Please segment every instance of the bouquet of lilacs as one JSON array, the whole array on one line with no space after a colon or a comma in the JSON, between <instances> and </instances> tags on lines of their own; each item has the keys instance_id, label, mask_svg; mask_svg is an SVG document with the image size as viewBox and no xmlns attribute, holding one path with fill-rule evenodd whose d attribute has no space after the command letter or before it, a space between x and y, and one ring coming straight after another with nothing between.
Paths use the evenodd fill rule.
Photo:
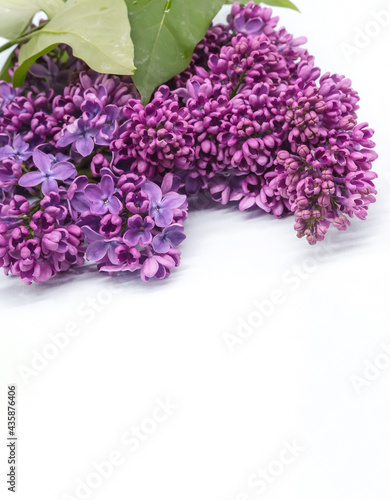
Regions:
<instances>
[{"instance_id":1,"label":"bouquet of lilacs","mask_svg":"<svg viewBox=\"0 0 390 500\"><path fill-rule=\"evenodd\" d=\"M69 45L60 44L38 58L28 68L23 86L15 88L7 81L0 82L0 264L7 274L18 275L25 283L42 282L87 260L96 263L98 270L104 272L139 271L143 280L167 277L180 260L179 244L184 240L184 222L188 214L188 199L206 192L217 203L237 202L240 211L256 207L279 218L293 213L298 237L306 237L310 244L322 241L331 224L339 230L346 230L353 216L364 219L376 193L373 181L377 176L371 171L372 163L377 157L372 139L373 130L357 122L358 96L345 77L321 72L306 49L304 37L295 38L278 25L270 9L250 2L246 5L234 3L226 24L211 25L194 50L188 67L165 81L145 100L147 86L127 75L117 76L96 71L75 55ZM23 46L11 58L7 75L15 78L25 63L20 58Z\"/></svg>"}]
</instances>

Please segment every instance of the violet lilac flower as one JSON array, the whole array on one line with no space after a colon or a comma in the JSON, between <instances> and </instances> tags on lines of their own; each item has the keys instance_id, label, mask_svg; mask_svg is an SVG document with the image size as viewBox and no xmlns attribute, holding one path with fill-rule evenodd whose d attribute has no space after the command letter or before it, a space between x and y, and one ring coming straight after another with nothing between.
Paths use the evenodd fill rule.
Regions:
<instances>
[{"instance_id":1,"label":"violet lilac flower","mask_svg":"<svg viewBox=\"0 0 390 500\"><path fill-rule=\"evenodd\" d=\"M95 138L96 144L103 145L109 145L114 136L118 129L119 108L114 105L107 105L104 109L100 118L95 125L99 128L99 131Z\"/></svg>"},{"instance_id":2,"label":"violet lilac flower","mask_svg":"<svg viewBox=\"0 0 390 500\"><path fill-rule=\"evenodd\" d=\"M129 247L126 245L120 245L115 248L116 260L116 265L105 265L100 269L103 271L109 272L128 271L133 272L141 267L139 261L141 254L136 247Z\"/></svg>"},{"instance_id":3,"label":"violet lilac flower","mask_svg":"<svg viewBox=\"0 0 390 500\"><path fill-rule=\"evenodd\" d=\"M0 162L0 188L8 192L12 187L12 186L16 185L22 174L22 170L20 164L15 162L10 159L5 159Z\"/></svg>"},{"instance_id":4,"label":"violet lilac flower","mask_svg":"<svg viewBox=\"0 0 390 500\"><path fill-rule=\"evenodd\" d=\"M81 156L86 157L92 153L94 146L94 138L98 132L98 128L92 127L81 119L77 119L66 128L63 135L59 139L57 142L57 147L64 147L73 144L75 149Z\"/></svg>"},{"instance_id":5,"label":"violet lilac flower","mask_svg":"<svg viewBox=\"0 0 390 500\"><path fill-rule=\"evenodd\" d=\"M152 236L151 231L155 224L152 218L147 215L144 220L139 214L133 216L128 219L128 225L129 229L125 233L123 237L123 241L130 247L139 244L144 247L149 244L152 240Z\"/></svg>"},{"instance_id":6,"label":"violet lilac flower","mask_svg":"<svg viewBox=\"0 0 390 500\"><path fill-rule=\"evenodd\" d=\"M32 153L31 152L31 145L24 141L20 134L18 134L13 141L12 146L8 144L0 148L0 160L7 158L11 159L20 164L24 162L30 158Z\"/></svg>"},{"instance_id":7,"label":"violet lilac flower","mask_svg":"<svg viewBox=\"0 0 390 500\"><path fill-rule=\"evenodd\" d=\"M162 254L168 252L170 248L178 246L186 237L183 233L184 227L178 224L174 224L165 228L164 228L161 234L157 234L153 239L153 249L158 253Z\"/></svg>"},{"instance_id":8,"label":"violet lilac flower","mask_svg":"<svg viewBox=\"0 0 390 500\"><path fill-rule=\"evenodd\" d=\"M85 188L88 184L88 180L87 176L82 175L75 178L74 180L70 185L67 192L67 197L69 210L73 219L77 220L77 214L89 210L90 205L90 201L86 197L84 193Z\"/></svg>"},{"instance_id":9,"label":"violet lilac flower","mask_svg":"<svg viewBox=\"0 0 390 500\"><path fill-rule=\"evenodd\" d=\"M12 84L9 83L1 80L0 85L0 111L2 110L3 106L14 100L18 93L18 89L14 89L12 85Z\"/></svg>"},{"instance_id":10,"label":"violet lilac flower","mask_svg":"<svg viewBox=\"0 0 390 500\"><path fill-rule=\"evenodd\" d=\"M109 175L105 174L102 178L99 184L88 184L84 190L85 196L91 203L90 209L92 213L103 215L108 211L113 214L119 214L122 210L123 204L115 195L115 187L113 178Z\"/></svg>"},{"instance_id":11,"label":"violet lilac flower","mask_svg":"<svg viewBox=\"0 0 390 500\"><path fill-rule=\"evenodd\" d=\"M38 149L36 149L33 154L33 160L35 165L39 171L28 172L21 177L19 181L19 185L27 188L36 186L41 184L42 193L47 196L52 192L58 192L58 180L64 181L72 177L76 174L76 169L70 162L64 161L57 162L53 165L49 156Z\"/></svg>"},{"instance_id":12,"label":"violet lilac flower","mask_svg":"<svg viewBox=\"0 0 390 500\"><path fill-rule=\"evenodd\" d=\"M86 252L86 256L87 260L92 261L99 262L106 258L111 264L115 264L116 260L116 256L115 249L119 244L120 240L119 238L106 238L101 235L93 230L88 226L84 226L81 228L84 233L87 239L88 244Z\"/></svg>"},{"instance_id":13,"label":"violet lilac flower","mask_svg":"<svg viewBox=\"0 0 390 500\"><path fill-rule=\"evenodd\" d=\"M175 193L167 193L164 197L160 188L154 183L147 181L143 186L143 191L147 193L150 200L149 215L154 218L155 222L158 227L164 227L168 226L172 223L174 216L174 209L181 207L185 202L187 198L183 195L179 195Z\"/></svg>"}]
</instances>

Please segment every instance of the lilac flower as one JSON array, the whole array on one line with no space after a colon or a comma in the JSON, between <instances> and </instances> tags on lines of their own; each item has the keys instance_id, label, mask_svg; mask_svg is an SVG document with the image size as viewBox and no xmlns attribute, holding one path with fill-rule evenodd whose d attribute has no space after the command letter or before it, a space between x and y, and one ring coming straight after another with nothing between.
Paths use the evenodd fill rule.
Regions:
<instances>
[{"instance_id":1,"label":"lilac flower","mask_svg":"<svg viewBox=\"0 0 390 500\"><path fill-rule=\"evenodd\" d=\"M96 144L103 145L109 145L114 136L118 129L119 108L114 105L107 105L104 109L102 115L98 121L97 120L96 126L100 128L98 133L95 139Z\"/></svg>"},{"instance_id":2,"label":"lilac flower","mask_svg":"<svg viewBox=\"0 0 390 500\"><path fill-rule=\"evenodd\" d=\"M7 104L13 100L17 95L17 89L14 89L11 84L8 83L4 81L0 81L0 111L1 111L4 105Z\"/></svg>"},{"instance_id":3,"label":"lilac flower","mask_svg":"<svg viewBox=\"0 0 390 500\"><path fill-rule=\"evenodd\" d=\"M1 208L1 217L11 217L28 214L30 209L30 205L27 199L23 196L16 194L9 202L9 204L4 204Z\"/></svg>"},{"instance_id":4,"label":"lilac flower","mask_svg":"<svg viewBox=\"0 0 390 500\"><path fill-rule=\"evenodd\" d=\"M164 228L161 234L157 234L153 239L153 249L158 253L162 254L168 252L171 247L177 247L186 237L183 233L184 227L178 224L174 224L165 228Z\"/></svg>"},{"instance_id":5,"label":"lilac flower","mask_svg":"<svg viewBox=\"0 0 390 500\"><path fill-rule=\"evenodd\" d=\"M162 279L166 277L170 270L174 268L176 264L173 258L170 255L167 254L163 255L151 255L145 259L142 265L141 270L141 279L144 281L149 281L150 278L155 277L158 279Z\"/></svg>"},{"instance_id":6,"label":"lilac flower","mask_svg":"<svg viewBox=\"0 0 390 500\"><path fill-rule=\"evenodd\" d=\"M18 260L14 266L13 271L14 273L19 275L20 277L25 283L30 285L34 281L41 283L46 281L53 276L55 272L50 262L43 260L38 261L33 259L30 257L26 257L26 258ZM34 244L38 245L37 241L30 240L29 244L24 248L29 251L29 250ZM31 252L33 255L33 250ZM27 255L27 252L24 254Z\"/></svg>"},{"instance_id":7,"label":"lilac flower","mask_svg":"<svg viewBox=\"0 0 390 500\"><path fill-rule=\"evenodd\" d=\"M34 231L46 233L51 232L54 228L54 218L48 213L44 213L41 209L33 215L30 225Z\"/></svg>"},{"instance_id":8,"label":"lilac flower","mask_svg":"<svg viewBox=\"0 0 390 500\"><path fill-rule=\"evenodd\" d=\"M41 184L42 193L47 196L52 192L58 192L58 187L57 180L65 181L76 174L76 169L71 163L64 161L57 162L53 165L49 156L38 149L36 149L33 154L33 160L35 165L39 171L29 172L23 175L19 181L19 185L23 187L33 187Z\"/></svg>"},{"instance_id":9,"label":"lilac flower","mask_svg":"<svg viewBox=\"0 0 390 500\"><path fill-rule=\"evenodd\" d=\"M30 122L35 110L34 104L30 98L22 96L18 96L12 101L11 101L3 107L2 112L4 115L4 122L3 120L4 129L9 132L14 132L18 133L21 129L25 127L29 127Z\"/></svg>"},{"instance_id":10,"label":"lilac flower","mask_svg":"<svg viewBox=\"0 0 390 500\"><path fill-rule=\"evenodd\" d=\"M115 161L131 159L131 164L127 161L126 163L132 171L142 175L152 176L157 173L164 173L175 168L185 168L189 166L193 156L193 141L192 128L188 120L188 112L186 108L178 109L178 99L177 95L172 94L167 86L161 86L155 93L152 101L144 107L138 99L130 99L123 109L123 114L128 120L124 129L122 125L118 131L118 137L111 142L110 148L115 154Z\"/></svg>"},{"instance_id":11,"label":"lilac flower","mask_svg":"<svg viewBox=\"0 0 390 500\"><path fill-rule=\"evenodd\" d=\"M91 170L94 176L96 177L101 174L101 170L104 168L109 168L110 164L110 162L106 159L104 155L100 153L99 153L94 156L93 157L91 161Z\"/></svg>"},{"instance_id":12,"label":"lilac flower","mask_svg":"<svg viewBox=\"0 0 390 500\"><path fill-rule=\"evenodd\" d=\"M137 193L133 192L128 193L126 200L126 208L131 212L135 214L147 212L149 207L149 199L146 193L142 190Z\"/></svg>"},{"instance_id":13,"label":"lilac flower","mask_svg":"<svg viewBox=\"0 0 390 500\"><path fill-rule=\"evenodd\" d=\"M65 201L61 199L60 193L52 191L41 200L40 204L44 211L49 214L55 219L59 221L63 221L67 217L68 211L66 207L62 203Z\"/></svg>"},{"instance_id":14,"label":"lilac flower","mask_svg":"<svg viewBox=\"0 0 390 500\"><path fill-rule=\"evenodd\" d=\"M45 281L60 271L67 271L71 265L83 263L83 252L82 248L83 239L81 230L77 226L71 225L57 229L50 223L50 219L42 220L42 225L38 222L43 213L34 218L34 224L28 229L22 226L12 229L9 236L8 244L7 263L5 267L6 272L11 271L13 275L18 275L25 283L30 284L34 281L39 282ZM32 238L29 231L37 231Z\"/></svg>"},{"instance_id":15,"label":"lilac flower","mask_svg":"<svg viewBox=\"0 0 390 500\"><path fill-rule=\"evenodd\" d=\"M72 217L75 221L77 218L77 214L89 210L90 204L84 193L85 188L88 183L88 179L86 175L76 177L69 187L67 193L67 197L69 210Z\"/></svg>"},{"instance_id":16,"label":"lilac flower","mask_svg":"<svg viewBox=\"0 0 390 500\"><path fill-rule=\"evenodd\" d=\"M168 194L163 197L161 189L154 183L147 181L142 188L148 195L150 200L149 215L154 218L155 222L158 227L164 227L168 226L172 223L174 215L174 209L180 207L185 203L186 199L185 195L172 194Z\"/></svg>"},{"instance_id":17,"label":"lilac flower","mask_svg":"<svg viewBox=\"0 0 390 500\"><path fill-rule=\"evenodd\" d=\"M129 247L126 245L120 245L115 248L116 260L116 265L106 265L101 268L102 271L112 272L125 271L129 271L133 272L140 268L139 260L141 255L136 247Z\"/></svg>"},{"instance_id":18,"label":"lilac flower","mask_svg":"<svg viewBox=\"0 0 390 500\"><path fill-rule=\"evenodd\" d=\"M7 158L9 158L20 164L28 160L31 156L31 146L23 140L20 134L18 134L13 141L13 145L6 145L0 148L0 160Z\"/></svg>"},{"instance_id":19,"label":"lilac flower","mask_svg":"<svg viewBox=\"0 0 390 500\"><path fill-rule=\"evenodd\" d=\"M106 238L111 238L118 235L120 233L122 226L122 219L119 215L111 214L106 214L100 221L100 225L99 232Z\"/></svg>"},{"instance_id":20,"label":"lilac flower","mask_svg":"<svg viewBox=\"0 0 390 500\"><path fill-rule=\"evenodd\" d=\"M151 230L155 225L153 219L147 215L144 220L139 214L133 216L128 219L128 225L129 229L125 233L123 237L123 241L129 246L134 246L138 244L145 247L147 245L152 241L152 237Z\"/></svg>"},{"instance_id":21,"label":"lilac flower","mask_svg":"<svg viewBox=\"0 0 390 500\"><path fill-rule=\"evenodd\" d=\"M113 214L119 214L122 210L123 205L119 199L115 195L115 188L113 178L109 175L103 175L103 176L99 184L89 184L85 187L84 192L87 199L92 202L90 209L94 214L104 215L108 211Z\"/></svg>"},{"instance_id":22,"label":"lilac flower","mask_svg":"<svg viewBox=\"0 0 390 500\"><path fill-rule=\"evenodd\" d=\"M64 147L74 143L75 150L83 157L89 156L92 152L94 147L94 138L98 132L97 128L92 127L81 119L77 119L67 127L64 133L57 142L57 147Z\"/></svg>"},{"instance_id":23,"label":"lilac flower","mask_svg":"<svg viewBox=\"0 0 390 500\"><path fill-rule=\"evenodd\" d=\"M0 162L0 188L6 191L8 191L17 183L21 176L22 172L20 164L15 162L10 159L5 159Z\"/></svg>"},{"instance_id":24,"label":"lilac flower","mask_svg":"<svg viewBox=\"0 0 390 500\"><path fill-rule=\"evenodd\" d=\"M2 222L0 222L0 266L3 267L5 263L7 251L7 243L8 245L7 236L7 226Z\"/></svg>"},{"instance_id":25,"label":"lilac flower","mask_svg":"<svg viewBox=\"0 0 390 500\"><path fill-rule=\"evenodd\" d=\"M44 79L48 79L52 80L58 75L59 69L52 58L44 54L43 58L47 64L47 66L42 65L44 64L35 63L29 67L29 73L38 78Z\"/></svg>"},{"instance_id":26,"label":"lilac flower","mask_svg":"<svg viewBox=\"0 0 390 500\"><path fill-rule=\"evenodd\" d=\"M133 192L142 187L146 180L146 177L142 175L141 176L133 173L122 174L118 181L118 188L120 189L124 196L127 196L131 192Z\"/></svg>"},{"instance_id":27,"label":"lilac flower","mask_svg":"<svg viewBox=\"0 0 390 500\"><path fill-rule=\"evenodd\" d=\"M45 138L49 136L53 136L59 129L57 120L53 116L43 112L38 112L34 114L31 120L31 129L35 134Z\"/></svg>"},{"instance_id":28,"label":"lilac flower","mask_svg":"<svg viewBox=\"0 0 390 500\"><path fill-rule=\"evenodd\" d=\"M68 245L67 241L68 233L65 228L61 228L57 229L54 229L46 234L44 236L42 240L42 249L45 253L52 252L64 253L68 251Z\"/></svg>"},{"instance_id":29,"label":"lilac flower","mask_svg":"<svg viewBox=\"0 0 390 500\"><path fill-rule=\"evenodd\" d=\"M102 110L102 106L98 99L93 95L90 96L94 98L88 98L81 104L80 108L83 113L82 117L84 122L90 124L95 124L96 120L99 116Z\"/></svg>"},{"instance_id":30,"label":"lilac flower","mask_svg":"<svg viewBox=\"0 0 390 500\"><path fill-rule=\"evenodd\" d=\"M180 262L179 246L184 239L183 224L188 214L188 204L183 193L208 197L219 203L236 202L240 210L259 209L275 216L294 215L296 235L312 245L323 240L329 228L346 231L352 217L366 219L370 204L375 202L375 174L371 169L378 155L374 152L373 131L366 123L358 124L357 115L359 97L346 77L321 72L314 62L314 58L303 45L307 40L303 37L295 38L283 28L279 28L271 10L252 1L243 6L235 2L225 25L210 26L205 36L195 48L189 68L155 91L149 104L144 105L130 77L99 74L87 69L62 45L55 56L45 55L31 69L22 90L15 90L8 83L0 82L0 267L28 283L41 282L84 261L85 251L88 260L95 261L100 272L139 271L142 280L166 278ZM43 196L42 200L38 189L28 189L37 199L26 200L24 189L40 185ZM56 57L66 49L70 58Z\"/></svg>"},{"instance_id":31,"label":"lilac flower","mask_svg":"<svg viewBox=\"0 0 390 500\"><path fill-rule=\"evenodd\" d=\"M264 24L261 18L254 18L247 21L243 15L238 15L234 20L234 26L235 30L242 33L246 35L256 35L260 34L263 28Z\"/></svg>"},{"instance_id":32,"label":"lilac flower","mask_svg":"<svg viewBox=\"0 0 390 500\"><path fill-rule=\"evenodd\" d=\"M87 260L92 261L99 262L106 258L111 264L115 264L116 260L115 248L119 245L119 238L105 238L101 235L92 230L89 226L83 226L82 229L87 239L88 243L86 252L86 256Z\"/></svg>"},{"instance_id":33,"label":"lilac flower","mask_svg":"<svg viewBox=\"0 0 390 500\"><path fill-rule=\"evenodd\" d=\"M242 34L256 36L263 32L271 34L279 18L271 18L272 14L272 10L268 8L265 8L259 5L254 5L253 0L243 7L237 1L233 4L231 13L228 17L229 26L235 30L233 31L244 33Z\"/></svg>"}]
</instances>

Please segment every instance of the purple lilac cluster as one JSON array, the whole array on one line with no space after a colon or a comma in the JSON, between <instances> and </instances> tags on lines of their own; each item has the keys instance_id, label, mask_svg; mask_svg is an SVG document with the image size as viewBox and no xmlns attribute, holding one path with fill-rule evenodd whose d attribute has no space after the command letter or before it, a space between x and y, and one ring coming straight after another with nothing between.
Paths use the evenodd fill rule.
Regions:
<instances>
[{"instance_id":1,"label":"purple lilac cluster","mask_svg":"<svg viewBox=\"0 0 390 500\"><path fill-rule=\"evenodd\" d=\"M205 39L210 43L207 64L196 51L190 67L194 76L189 76L187 71L175 78L173 93L179 96L191 115L189 122L194 131L194 162L180 174L188 194L194 194L203 189L208 189L214 200L224 204L233 201L239 202L239 210L246 210L255 205L277 217L294 213L296 222L295 228L299 237L305 236L311 245L322 240L331 223L339 230L345 230L350 223L349 218L355 215L361 219L366 218L368 206L375 201L375 187L372 181L378 176L370 170L377 155L374 151L373 132L366 123L358 124L356 113L359 99L349 80L338 75L324 74L315 66L313 57L302 46L306 41L305 37L293 38L284 28L277 29L278 18L272 16L272 10L250 2L245 6L234 4L226 26L211 27Z\"/></svg>"},{"instance_id":2,"label":"purple lilac cluster","mask_svg":"<svg viewBox=\"0 0 390 500\"><path fill-rule=\"evenodd\" d=\"M0 82L0 264L7 274L17 275L28 284L45 281L61 271L67 271L71 266L83 264L84 260L95 262L99 270L111 273L122 271L139 271L144 282L154 277L165 278L180 262L180 252L177 248L185 238L183 223L187 216L186 196L178 193L181 182L179 177L168 171L162 173L158 183L143 175L141 167L134 171L133 158L117 152L114 143L134 120L128 120L128 114L138 95L132 83L118 77L68 69L68 84L57 93L44 86L46 79L39 83L39 74L46 74L43 68L53 71L51 58L47 58L34 67L27 84L30 90L26 94L25 89L13 90L11 84ZM176 119L175 126L181 126Z\"/></svg>"},{"instance_id":3,"label":"purple lilac cluster","mask_svg":"<svg viewBox=\"0 0 390 500\"><path fill-rule=\"evenodd\" d=\"M131 78L97 74L73 57L68 47L60 46L33 65L23 88L13 89L9 83L0 82L0 264L8 274L18 275L26 283L41 282L86 260L95 262L101 272L140 271L141 279L164 278L179 264L180 254L178 247L185 237L183 224L188 214L187 198L207 190L218 203L237 202L241 211L256 207L277 217L294 213L296 233L312 244L322 240L331 224L339 230L346 230L353 216L364 219L376 193L371 163L378 157L374 151L373 130L357 122L358 96L348 79L327 73L323 75L304 46L305 38L295 38L283 28L279 29L270 9L250 2L245 6L234 3L226 25L211 26L196 48L189 68L155 91L151 102L144 106Z\"/></svg>"}]
</instances>

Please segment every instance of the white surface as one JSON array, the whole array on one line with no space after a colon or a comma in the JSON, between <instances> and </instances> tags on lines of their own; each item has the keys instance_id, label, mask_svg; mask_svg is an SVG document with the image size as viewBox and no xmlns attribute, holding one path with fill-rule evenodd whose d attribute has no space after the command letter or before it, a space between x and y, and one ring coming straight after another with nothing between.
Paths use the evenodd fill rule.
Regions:
<instances>
[{"instance_id":1,"label":"white surface","mask_svg":"<svg viewBox=\"0 0 390 500\"><path fill-rule=\"evenodd\" d=\"M379 195L366 222L355 221L347 233L330 232L326 245L313 248L295 236L292 218L280 221L269 216L218 207L191 213L186 225L187 238L182 246L182 264L167 281L147 284L99 275L89 268L82 274L61 275L47 284L28 287L17 279L0 278L1 329L0 440L1 498L12 498L5 485L6 385L16 382L19 393L19 500L67 500L71 498L159 500L346 500L387 499L389 494L390 436L390 366L365 376L372 378L358 395L350 376L363 376L368 362L389 364L380 342L390 343L389 310L390 177L389 172L389 61L390 23L348 62L339 44L353 43L356 28L365 29L373 14L388 6L386 1L296 0L303 14L276 9L284 25L297 36L305 34L321 69L348 75L361 96L360 119L375 128L379 159L375 165ZM230 353L224 335L236 335L240 319L254 318L255 302L272 311L245 341ZM20 371L31 366L42 353L49 355L53 336L73 327L79 332L45 365L24 381ZM96 480L93 463L122 458L99 487L76 496L77 481ZM140 444L138 438L128 441L132 426L142 425L151 435ZM157 408L157 398L170 400L179 406L168 415ZM265 469L269 482L260 481L257 470ZM295 440L299 449L294 455L287 451ZM165 422L152 423L151 415ZM270 307L270 300L283 302Z\"/></svg>"}]
</instances>

